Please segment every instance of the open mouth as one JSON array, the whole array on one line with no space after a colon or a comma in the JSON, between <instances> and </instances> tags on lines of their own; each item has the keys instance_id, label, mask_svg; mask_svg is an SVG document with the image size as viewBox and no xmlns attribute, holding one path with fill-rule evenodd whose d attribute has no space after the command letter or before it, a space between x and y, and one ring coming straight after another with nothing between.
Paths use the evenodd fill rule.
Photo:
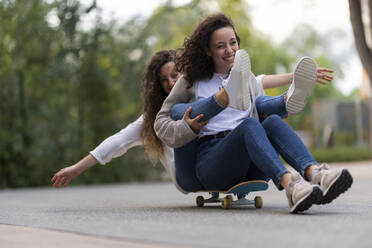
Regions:
<instances>
[{"instance_id":1,"label":"open mouth","mask_svg":"<svg viewBox=\"0 0 372 248\"><path fill-rule=\"evenodd\" d=\"M226 57L223 58L223 60L227 62L231 62L229 63L234 62L234 55Z\"/></svg>"}]
</instances>

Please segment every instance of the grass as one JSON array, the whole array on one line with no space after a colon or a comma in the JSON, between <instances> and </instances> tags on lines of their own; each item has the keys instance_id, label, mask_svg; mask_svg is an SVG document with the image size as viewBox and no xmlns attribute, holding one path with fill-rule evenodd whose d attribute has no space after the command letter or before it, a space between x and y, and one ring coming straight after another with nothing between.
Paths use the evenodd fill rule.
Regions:
<instances>
[{"instance_id":1,"label":"grass","mask_svg":"<svg viewBox=\"0 0 372 248\"><path fill-rule=\"evenodd\" d=\"M368 147L341 146L334 146L336 147L326 148L318 148L310 149L311 154L314 156L317 161L322 162L340 162L355 161L372 160L372 153L369 149Z\"/></svg>"}]
</instances>

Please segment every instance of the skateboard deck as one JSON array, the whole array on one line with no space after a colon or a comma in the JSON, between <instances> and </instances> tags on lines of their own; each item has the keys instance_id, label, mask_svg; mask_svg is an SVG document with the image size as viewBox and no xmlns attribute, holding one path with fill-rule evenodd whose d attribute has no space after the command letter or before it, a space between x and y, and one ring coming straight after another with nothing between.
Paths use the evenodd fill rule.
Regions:
<instances>
[{"instance_id":1,"label":"skateboard deck","mask_svg":"<svg viewBox=\"0 0 372 248\"><path fill-rule=\"evenodd\" d=\"M211 194L211 198L205 200L203 196L197 196L196 203L198 207L203 207L207 203L221 203L222 208L227 209L231 208L232 206L253 205L257 208L261 208L263 205L263 201L262 197L256 196L253 201L245 198L250 192L267 190L268 186L268 182L261 180L253 180L251 181L246 181L233 186L227 190L201 190L196 192L207 192ZM219 193L228 195L223 198L219 198ZM238 200L234 200L233 195L237 196Z\"/></svg>"}]
</instances>

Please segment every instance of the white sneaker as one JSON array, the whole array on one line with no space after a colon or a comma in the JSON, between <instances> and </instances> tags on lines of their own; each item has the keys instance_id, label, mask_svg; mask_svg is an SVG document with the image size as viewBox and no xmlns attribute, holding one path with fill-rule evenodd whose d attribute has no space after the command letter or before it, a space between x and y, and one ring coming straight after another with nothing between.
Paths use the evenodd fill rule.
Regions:
<instances>
[{"instance_id":1,"label":"white sneaker","mask_svg":"<svg viewBox=\"0 0 372 248\"><path fill-rule=\"evenodd\" d=\"M316 173L311 182L311 184L319 185L322 189L323 193L323 198L316 204L326 204L331 202L341 194L348 190L351 186L353 182L353 178L347 169L330 169L328 165L324 163L325 164L318 165L314 172Z\"/></svg>"},{"instance_id":2,"label":"white sneaker","mask_svg":"<svg viewBox=\"0 0 372 248\"><path fill-rule=\"evenodd\" d=\"M246 110L250 107L251 103L251 94L249 85L249 81L252 80L250 59L248 54L243 50L238 50L235 54L234 65L230 73L229 77L223 84L229 98L229 105L227 106L237 109L242 110ZM256 78L253 76L254 80Z\"/></svg>"},{"instance_id":3,"label":"white sneaker","mask_svg":"<svg viewBox=\"0 0 372 248\"><path fill-rule=\"evenodd\" d=\"M312 185L308 182L303 179L300 175L296 173L297 174L292 174L292 181L288 185L285 190L286 190L286 194L290 208L290 213L295 213L304 211L310 208L314 204L320 201L323 195L321 188L317 185Z\"/></svg>"},{"instance_id":4,"label":"white sneaker","mask_svg":"<svg viewBox=\"0 0 372 248\"><path fill-rule=\"evenodd\" d=\"M287 93L286 111L290 114L297 114L301 112L304 108L306 104L307 99L316 81L317 77L317 67L315 62L312 58L308 57L304 57L300 59L295 68L294 73L292 84L291 84Z\"/></svg>"}]
</instances>

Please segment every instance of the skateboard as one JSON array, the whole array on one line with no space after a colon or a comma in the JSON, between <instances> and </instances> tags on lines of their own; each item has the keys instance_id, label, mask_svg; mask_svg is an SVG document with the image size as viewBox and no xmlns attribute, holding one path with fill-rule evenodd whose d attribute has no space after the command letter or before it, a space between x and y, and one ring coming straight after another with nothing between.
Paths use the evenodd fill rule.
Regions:
<instances>
[{"instance_id":1,"label":"skateboard","mask_svg":"<svg viewBox=\"0 0 372 248\"><path fill-rule=\"evenodd\" d=\"M268 189L268 182L261 180L253 180L251 181L246 181L238 184L225 191L223 190L202 190L196 192L207 192L211 194L211 198L206 199L202 196L197 196L196 201L196 205L199 207L203 207L207 203L221 203L222 208L227 209L231 208L233 206L253 205L257 208L262 208L263 204L263 200L261 196L256 196L253 201L246 198L249 192L259 191L263 191ZM225 198L219 198L219 193L226 194ZM233 194L237 196L237 200L234 200Z\"/></svg>"}]
</instances>

